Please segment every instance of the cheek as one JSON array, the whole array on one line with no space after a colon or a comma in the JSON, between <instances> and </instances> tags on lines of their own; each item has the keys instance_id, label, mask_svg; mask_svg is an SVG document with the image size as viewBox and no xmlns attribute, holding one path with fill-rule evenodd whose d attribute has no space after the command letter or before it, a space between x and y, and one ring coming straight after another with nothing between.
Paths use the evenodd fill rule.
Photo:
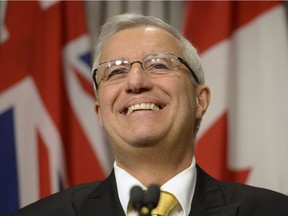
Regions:
<instances>
[{"instance_id":1,"label":"cheek","mask_svg":"<svg viewBox=\"0 0 288 216\"><path fill-rule=\"evenodd\" d=\"M108 87L103 86L100 90L99 88L98 101L99 107L103 123L104 122L105 122L106 117L115 112L115 104L116 104L119 97L119 92L118 88L112 87L112 86L108 88Z\"/></svg>"},{"instance_id":2,"label":"cheek","mask_svg":"<svg viewBox=\"0 0 288 216\"><path fill-rule=\"evenodd\" d=\"M192 114L194 115L196 108L196 102L195 89L191 81L188 77L186 77L183 79L182 77L183 83L181 83L179 92L180 92L179 96L181 99L181 101L182 105L188 109L188 111L192 116Z\"/></svg>"},{"instance_id":3,"label":"cheek","mask_svg":"<svg viewBox=\"0 0 288 216\"><path fill-rule=\"evenodd\" d=\"M183 98L187 98L185 99L187 103L195 104L195 88L193 84L189 75L185 74L181 74L175 77L177 80L173 82L172 81L172 85L175 89L174 92L178 92L180 97Z\"/></svg>"},{"instance_id":4,"label":"cheek","mask_svg":"<svg viewBox=\"0 0 288 216\"><path fill-rule=\"evenodd\" d=\"M111 117L113 114L111 110L112 110L112 107L106 97L105 100L101 100L99 101L100 105L97 113L99 121L101 125L104 129L105 130L107 130L107 128L111 128L111 124L114 122Z\"/></svg>"},{"instance_id":5,"label":"cheek","mask_svg":"<svg viewBox=\"0 0 288 216\"><path fill-rule=\"evenodd\" d=\"M172 74L169 76L167 76L165 80L162 80L162 82L158 82L158 85L161 85L161 89L168 95L170 95L171 99L179 105L177 106L183 106L184 109L188 107L195 107L195 89L189 76L189 75L182 71L181 72Z\"/></svg>"}]
</instances>

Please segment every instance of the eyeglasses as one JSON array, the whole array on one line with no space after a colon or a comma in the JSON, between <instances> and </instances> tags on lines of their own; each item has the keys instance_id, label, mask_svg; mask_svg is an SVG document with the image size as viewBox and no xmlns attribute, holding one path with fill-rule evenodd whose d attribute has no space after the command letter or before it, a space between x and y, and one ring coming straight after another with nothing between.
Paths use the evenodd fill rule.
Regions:
<instances>
[{"instance_id":1,"label":"eyeglasses","mask_svg":"<svg viewBox=\"0 0 288 216\"><path fill-rule=\"evenodd\" d=\"M108 84L112 84L121 82L125 81L126 78L131 69L133 64L138 63L141 65L142 69L146 72L149 77L154 78L164 76L175 71L175 69L179 68L181 64L185 65L191 73L197 84L199 84L199 80L195 73L184 59L173 54L167 53L169 54L160 53L162 54L154 54L147 57L141 61L133 61L131 62L127 60L113 60L100 63L98 67L94 70L92 75L97 89L101 82L105 82Z\"/></svg>"}]
</instances>

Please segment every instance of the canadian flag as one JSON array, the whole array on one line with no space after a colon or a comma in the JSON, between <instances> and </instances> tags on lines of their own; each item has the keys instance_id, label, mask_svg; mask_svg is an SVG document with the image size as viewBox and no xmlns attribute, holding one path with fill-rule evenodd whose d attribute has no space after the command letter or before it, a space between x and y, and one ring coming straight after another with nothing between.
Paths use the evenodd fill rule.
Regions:
<instances>
[{"instance_id":1,"label":"canadian flag","mask_svg":"<svg viewBox=\"0 0 288 216\"><path fill-rule=\"evenodd\" d=\"M288 193L288 129L288 40L287 17L285 11L284 3L273 1L269 2L229 1L223 2L219 1L209 2L188 1L186 5L186 12L184 26L184 33L199 50L206 74L206 83L211 87L212 97L211 103L205 116L198 137L196 148L196 161L216 178L224 180L235 181L272 189L284 193Z\"/></svg>"},{"instance_id":2,"label":"canadian flag","mask_svg":"<svg viewBox=\"0 0 288 216\"><path fill-rule=\"evenodd\" d=\"M104 178L110 171L111 163L109 157L110 153L93 109L95 101L91 79L90 58L91 46L87 32L83 1L7 1L2 9L5 13L1 19L0 56L0 192L0 216L6 216L19 208L68 186Z\"/></svg>"}]
</instances>

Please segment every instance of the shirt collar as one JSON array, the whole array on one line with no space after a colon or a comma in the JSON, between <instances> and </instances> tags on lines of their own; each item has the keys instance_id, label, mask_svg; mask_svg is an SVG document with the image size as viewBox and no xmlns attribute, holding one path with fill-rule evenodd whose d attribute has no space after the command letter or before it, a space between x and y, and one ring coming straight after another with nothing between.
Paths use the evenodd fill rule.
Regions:
<instances>
[{"instance_id":1,"label":"shirt collar","mask_svg":"<svg viewBox=\"0 0 288 216\"><path fill-rule=\"evenodd\" d=\"M196 181L196 175L197 175L195 158L193 157L191 165L189 167L178 174L161 186L161 190L167 191L171 193L176 197L184 211L184 215L188 215L191 209L191 205L195 189ZM132 176L126 171L118 166L116 162L114 162L114 169L119 198L122 206L126 213L130 197L130 190L133 186L138 185L143 189L147 189L142 183Z\"/></svg>"}]
</instances>

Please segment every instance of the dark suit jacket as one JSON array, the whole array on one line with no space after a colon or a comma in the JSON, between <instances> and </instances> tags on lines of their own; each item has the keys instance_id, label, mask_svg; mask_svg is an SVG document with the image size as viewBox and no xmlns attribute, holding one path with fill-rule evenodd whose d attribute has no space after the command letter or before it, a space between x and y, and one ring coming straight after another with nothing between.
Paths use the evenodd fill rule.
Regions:
<instances>
[{"instance_id":1,"label":"dark suit jacket","mask_svg":"<svg viewBox=\"0 0 288 216\"><path fill-rule=\"evenodd\" d=\"M234 183L226 183L215 180L207 174L197 165L197 181L191 209L190 216L288 216L288 197L282 194L268 190ZM117 188L113 170L111 174L105 181L79 185L55 194L32 204L20 210L14 216L92 216L123 216L125 215L118 197Z\"/></svg>"}]
</instances>

